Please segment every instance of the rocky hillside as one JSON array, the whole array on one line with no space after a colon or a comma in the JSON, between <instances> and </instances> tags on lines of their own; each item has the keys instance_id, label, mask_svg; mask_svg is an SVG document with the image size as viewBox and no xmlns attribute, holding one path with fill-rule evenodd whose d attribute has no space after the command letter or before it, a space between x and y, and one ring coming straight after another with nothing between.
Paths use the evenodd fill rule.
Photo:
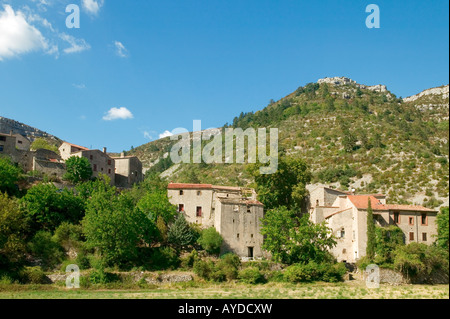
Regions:
<instances>
[{"instance_id":1,"label":"rocky hillside","mask_svg":"<svg viewBox=\"0 0 450 319\"><path fill-rule=\"evenodd\" d=\"M380 192L388 195L391 202L417 204L433 207L448 205L449 187L448 163L449 159L449 106L448 85L428 90L408 98L400 99L384 85L362 85L346 77L320 79L317 83L309 83L277 102L273 101L260 111L253 113L242 113L230 124L223 127L278 127L280 134L280 146L288 156L303 157L313 172L313 183L329 185L341 189L354 189L358 192ZM162 173L164 177L181 182L197 182L246 186L254 182L242 164L191 164L173 165L168 155L173 142L166 138L140 146L129 152L138 156L144 162L144 166L151 171Z\"/></svg>"},{"instance_id":2,"label":"rocky hillside","mask_svg":"<svg viewBox=\"0 0 450 319\"><path fill-rule=\"evenodd\" d=\"M52 140L59 140L58 138L52 135L38 129L22 123L17 121L0 116L0 133L8 134L12 131L14 134L18 134L22 135L26 137L32 141L35 139L40 137Z\"/></svg>"}]
</instances>

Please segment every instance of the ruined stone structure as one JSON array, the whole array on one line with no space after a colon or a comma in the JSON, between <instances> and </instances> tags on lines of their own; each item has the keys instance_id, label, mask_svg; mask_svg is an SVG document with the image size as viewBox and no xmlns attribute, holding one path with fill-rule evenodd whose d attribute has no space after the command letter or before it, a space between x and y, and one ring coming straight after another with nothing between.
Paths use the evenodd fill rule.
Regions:
<instances>
[{"instance_id":1,"label":"ruined stone structure","mask_svg":"<svg viewBox=\"0 0 450 319\"><path fill-rule=\"evenodd\" d=\"M263 237L260 233L261 225L261 220L264 215L264 208L263 204L256 200L256 194L253 189L236 187L215 186L208 184L182 184L170 183L168 187L168 194L170 202L178 207L178 211L184 215L188 222L198 224L203 228L214 227L222 235L224 242L221 250L222 253L231 252L235 253L242 258L261 258L263 255L262 247Z\"/></svg>"},{"instance_id":2,"label":"ruined stone structure","mask_svg":"<svg viewBox=\"0 0 450 319\"><path fill-rule=\"evenodd\" d=\"M406 244L413 242L428 244L433 243L433 238L437 233L436 217L437 211L420 206L387 204L385 195L380 194L362 195L355 195L351 193L324 187L319 187L310 192L310 219L315 223L325 222L332 230L337 239L337 245L330 252L340 261L345 261L349 263L354 263L366 254L367 238L367 213L369 198L372 206L375 223L379 226L397 225L403 232Z\"/></svg>"},{"instance_id":3,"label":"ruined stone structure","mask_svg":"<svg viewBox=\"0 0 450 319\"><path fill-rule=\"evenodd\" d=\"M120 157L112 157L115 161L115 186L123 188L129 188L133 185L140 182L144 179L142 163L136 156L125 156L123 152Z\"/></svg>"}]
</instances>

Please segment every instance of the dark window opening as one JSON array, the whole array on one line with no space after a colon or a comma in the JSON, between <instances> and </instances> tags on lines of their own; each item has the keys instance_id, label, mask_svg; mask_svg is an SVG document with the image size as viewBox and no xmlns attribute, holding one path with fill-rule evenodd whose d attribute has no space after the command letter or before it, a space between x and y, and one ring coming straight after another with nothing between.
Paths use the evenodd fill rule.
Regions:
<instances>
[{"instance_id":1,"label":"dark window opening","mask_svg":"<svg viewBox=\"0 0 450 319\"><path fill-rule=\"evenodd\" d=\"M6 141L6 137L4 136L0 136L0 141Z\"/></svg>"},{"instance_id":2,"label":"dark window opening","mask_svg":"<svg viewBox=\"0 0 450 319\"><path fill-rule=\"evenodd\" d=\"M397 224L401 223L400 222L400 214L397 212L395 212L394 215L394 222Z\"/></svg>"},{"instance_id":3,"label":"dark window opening","mask_svg":"<svg viewBox=\"0 0 450 319\"><path fill-rule=\"evenodd\" d=\"M254 248L252 247L248 247L248 256L249 258L253 258L254 256Z\"/></svg>"},{"instance_id":4,"label":"dark window opening","mask_svg":"<svg viewBox=\"0 0 450 319\"><path fill-rule=\"evenodd\" d=\"M414 232L410 232L409 235L409 240L412 241L414 240Z\"/></svg>"},{"instance_id":5,"label":"dark window opening","mask_svg":"<svg viewBox=\"0 0 450 319\"><path fill-rule=\"evenodd\" d=\"M90 155L90 160L93 160L93 155Z\"/></svg>"},{"instance_id":6,"label":"dark window opening","mask_svg":"<svg viewBox=\"0 0 450 319\"><path fill-rule=\"evenodd\" d=\"M421 213L421 224L423 225L427 225L427 214L423 213L422 215Z\"/></svg>"},{"instance_id":7,"label":"dark window opening","mask_svg":"<svg viewBox=\"0 0 450 319\"><path fill-rule=\"evenodd\" d=\"M111 165L112 164L111 160L108 160L108 165Z\"/></svg>"},{"instance_id":8,"label":"dark window opening","mask_svg":"<svg viewBox=\"0 0 450 319\"><path fill-rule=\"evenodd\" d=\"M98 165L94 164L93 171L96 172L97 170L97 166Z\"/></svg>"},{"instance_id":9,"label":"dark window opening","mask_svg":"<svg viewBox=\"0 0 450 319\"><path fill-rule=\"evenodd\" d=\"M414 225L414 218L413 217L409 217L409 225Z\"/></svg>"},{"instance_id":10,"label":"dark window opening","mask_svg":"<svg viewBox=\"0 0 450 319\"><path fill-rule=\"evenodd\" d=\"M197 196L201 196L202 192L201 191L197 191Z\"/></svg>"},{"instance_id":11,"label":"dark window opening","mask_svg":"<svg viewBox=\"0 0 450 319\"><path fill-rule=\"evenodd\" d=\"M2 145L0 145L0 152L3 152L4 148L4 146Z\"/></svg>"},{"instance_id":12,"label":"dark window opening","mask_svg":"<svg viewBox=\"0 0 450 319\"><path fill-rule=\"evenodd\" d=\"M184 204L179 204L178 210L179 212L183 212L184 210Z\"/></svg>"},{"instance_id":13,"label":"dark window opening","mask_svg":"<svg viewBox=\"0 0 450 319\"><path fill-rule=\"evenodd\" d=\"M23 144L23 142L22 141L18 141L18 144Z\"/></svg>"},{"instance_id":14,"label":"dark window opening","mask_svg":"<svg viewBox=\"0 0 450 319\"><path fill-rule=\"evenodd\" d=\"M422 241L426 242L427 240L427 233L422 233Z\"/></svg>"},{"instance_id":15,"label":"dark window opening","mask_svg":"<svg viewBox=\"0 0 450 319\"><path fill-rule=\"evenodd\" d=\"M179 193L179 195L183 195L184 194L183 190L180 190Z\"/></svg>"},{"instance_id":16,"label":"dark window opening","mask_svg":"<svg viewBox=\"0 0 450 319\"><path fill-rule=\"evenodd\" d=\"M196 212L196 216L198 217L202 217L202 207L197 207Z\"/></svg>"}]
</instances>

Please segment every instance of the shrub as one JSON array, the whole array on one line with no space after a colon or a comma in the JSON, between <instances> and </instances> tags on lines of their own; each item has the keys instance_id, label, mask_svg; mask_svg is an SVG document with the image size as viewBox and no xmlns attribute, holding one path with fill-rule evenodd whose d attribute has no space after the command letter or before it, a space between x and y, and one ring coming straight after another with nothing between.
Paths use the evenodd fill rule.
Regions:
<instances>
[{"instance_id":1,"label":"shrub","mask_svg":"<svg viewBox=\"0 0 450 319\"><path fill-rule=\"evenodd\" d=\"M249 284L261 284L266 282L265 278L263 274L258 268L254 267L249 267L239 271L239 279L243 282Z\"/></svg>"},{"instance_id":2,"label":"shrub","mask_svg":"<svg viewBox=\"0 0 450 319\"><path fill-rule=\"evenodd\" d=\"M290 266L285 270L284 275L285 281L294 283L311 281L311 274L307 271L303 265L299 264L295 264Z\"/></svg>"},{"instance_id":3,"label":"shrub","mask_svg":"<svg viewBox=\"0 0 450 319\"><path fill-rule=\"evenodd\" d=\"M95 269L94 271L90 273L89 278L89 282L93 284L106 284L114 282L119 280L119 279L118 275L106 272L102 269Z\"/></svg>"},{"instance_id":4,"label":"shrub","mask_svg":"<svg viewBox=\"0 0 450 319\"><path fill-rule=\"evenodd\" d=\"M193 267L194 273L200 277L206 280L209 280L212 272L213 272L214 264L210 261L205 261L200 259L194 262Z\"/></svg>"},{"instance_id":5,"label":"shrub","mask_svg":"<svg viewBox=\"0 0 450 319\"><path fill-rule=\"evenodd\" d=\"M64 256L63 250L61 246L53 239L51 233L43 231L39 231L28 245L30 250L34 257L41 259L43 267L46 269L50 269L54 267L61 262Z\"/></svg>"},{"instance_id":6,"label":"shrub","mask_svg":"<svg viewBox=\"0 0 450 319\"><path fill-rule=\"evenodd\" d=\"M67 249L71 247L79 247L81 242L83 238L82 227L81 225L75 225L67 222L63 222L55 231L54 238L59 244Z\"/></svg>"},{"instance_id":7,"label":"shrub","mask_svg":"<svg viewBox=\"0 0 450 319\"><path fill-rule=\"evenodd\" d=\"M237 278L238 276L238 271L240 264L240 259L237 255L230 253L226 253L228 254L223 255L217 263L216 265L216 269L218 269L224 274L225 274L227 280L233 280Z\"/></svg>"},{"instance_id":8,"label":"shrub","mask_svg":"<svg viewBox=\"0 0 450 319\"><path fill-rule=\"evenodd\" d=\"M197 262L198 258L198 252L194 249L192 252L185 257L181 259L181 267L184 268L192 268L196 260Z\"/></svg>"},{"instance_id":9,"label":"shrub","mask_svg":"<svg viewBox=\"0 0 450 319\"><path fill-rule=\"evenodd\" d=\"M47 282L47 278L41 267L37 266L33 267L25 267L20 273L21 280L23 283L30 284L43 284Z\"/></svg>"},{"instance_id":10,"label":"shrub","mask_svg":"<svg viewBox=\"0 0 450 319\"><path fill-rule=\"evenodd\" d=\"M222 236L218 233L214 227L212 227L202 231L200 238L199 237L198 242L208 253L213 254L219 254L220 250L223 240Z\"/></svg>"},{"instance_id":11,"label":"shrub","mask_svg":"<svg viewBox=\"0 0 450 319\"><path fill-rule=\"evenodd\" d=\"M151 255L151 259L152 263L151 268L155 270L176 269L180 262L178 255L175 249L168 247L160 247L154 248Z\"/></svg>"}]
</instances>

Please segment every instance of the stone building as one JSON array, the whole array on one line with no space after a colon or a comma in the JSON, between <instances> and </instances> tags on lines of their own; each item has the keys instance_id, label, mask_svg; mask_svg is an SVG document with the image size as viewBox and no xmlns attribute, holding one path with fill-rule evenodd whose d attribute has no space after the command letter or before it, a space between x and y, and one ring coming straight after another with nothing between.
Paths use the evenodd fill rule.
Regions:
<instances>
[{"instance_id":1,"label":"stone building","mask_svg":"<svg viewBox=\"0 0 450 319\"><path fill-rule=\"evenodd\" d=\"M31 142L26 137L19 134L13 134L14 137L16 137L16 149L24 151L26 151L30 150Z\"/></svg>"},{"instance_id":2,"label":"stone building","mask_svg":"<svg viewBox=\"0 0 450 319\"><path fill-rule=\"evenodd\" d=\"M236 187L216 186L208 184L184 184L170 183L168 187L168 194L170 202L178 207L178 211L184 214L188 222L198 224L203 228L214 227L222 235L224 242L221 250L222 253L231 252L235 253L242 258L261 258L263 255L262 245L263 241L263 237L260 233L261 225L261 220L264 216L264 208L263 204L256 200L256 194L253 189Z\"/></svg>"},{"instance_id":3,"label":"stone building","mask_svg":"<svg viewBox=\"0 0 450 319\"><path fill-rule=\"evenodd\" d=\"M141 182L144 178L143 173L143 169L141 161L135 156L125 156L123 152L120 157L112 157L115 161L115 186L123 188L130 188L135 184Z\"/></svg>"},{"instance_id":4,"label":"stone building","mask_svg":"<svg viewBox=\"0 0 450 319\"><path fill-rule=\"evenodd\" d=\"M0 155L10 155L16 152L16 137L11 134L4 134L0 133Z\"/></svg>"},{"instance_id":5,"label":"stone building","mask_svg":"<svg viewBox=\"0 0 450 319\"><path fill-rule=\"evenodd\" d=\"M375 223L379 226L397 225L403 231L405 243L417 242L427 244L432 244L433 238L437 233L436 217L438 212L421 206L387 204L385 195L380 194L360 195L355 195L351 193L323 187L319 187L310 192L310 219L316 223L326 222L327 226L331 228L337 239L337 245L330 251L338 260L353 263L366 254L367 238L367 213L369 198L371 203Z\"/></svg>"}]
</instances>

